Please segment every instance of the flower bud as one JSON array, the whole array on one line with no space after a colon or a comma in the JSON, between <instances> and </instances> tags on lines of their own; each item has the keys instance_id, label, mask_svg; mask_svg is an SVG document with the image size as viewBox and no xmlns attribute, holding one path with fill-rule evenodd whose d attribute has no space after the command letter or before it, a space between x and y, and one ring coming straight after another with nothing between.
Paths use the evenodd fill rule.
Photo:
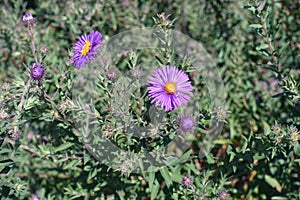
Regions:
<instances>
[{"instance_id":1,"label":"flower bud","mask_svg":"<svg viewBox=\"0 0 300 200\"><path fill-rule=\"evenodd\" d=\"M191 188L193 184L193 182L192 178L188 176L184 176L182 179L181 184L186 187L189 188Z\"/></svg>"},{"instance_id":2,"label":"flower bud","mask_svg":"<svg viewBox=\"0 0 300 200\"><path fill-rule=\"evenodd\" d=\"M40 48L40 52L45 55L46 53L47 55L48 49L46 45L45 45L41 45Z\"/></svg>"},{"instance_id":3,"label":"flower bud","mask_svg":"<svg viewBox=\"0 0 300 200\"><path fill-rule=\"evenodd\" d=\"M109 69L106 71L106 75L108 79L114 81L116 78L117 80L118 75L118 71L114 69Z\"/></svg>"},{"instance_id":4,"label":"flower bud","mask_svg":"<svg viewBox=\"0 0 300 200\"><path fill-rule=\"evenodd\" d=\"M24 25L29 26L34 24L35 23L35 19L32 15L31 13L25 13L22 18L22 20L24 24Z\"/></svg>"},{"instance_id":5,"label":"flower bud","mask_svg":"<svg viewBox=\"0 0 300 200\"><path fill-rule=\"evenodd\" d=\"M35 80L39 80L37 81L41 80L44 74L44 67L40 64L35 63L31 68L30 71L31 78Z\"/></svg>"}]
</instances>

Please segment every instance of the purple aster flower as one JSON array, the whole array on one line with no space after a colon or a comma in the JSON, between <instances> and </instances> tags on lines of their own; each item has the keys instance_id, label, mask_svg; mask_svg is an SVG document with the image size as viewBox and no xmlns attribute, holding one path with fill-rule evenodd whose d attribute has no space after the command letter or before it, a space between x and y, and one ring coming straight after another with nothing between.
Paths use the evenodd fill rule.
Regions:
<instances>
[{"instance_id":1,"label":"purple aster flower","mask_svg":"<svg viewBox=\"0 0 300 200\"><path fill-rule=\"evenodd\" d=\"M190 101L192 93L192 86L188 76L184 71L178 69L174 66L163 66L155 71L150 77L149 82L148 80L149 86L146 88L149 92L149 98L152 104L154 101L157 107L160 103L162 107L165 111L174 110Z\"/></svg>"},{"instance_id":2,"label":"purple aster flower","mask_svg":"<svg viewBox=\"0 0 300 200\"><path fill-rule=\"evenodd\" d=\"M88 35L84 34L83 36L79 37L79 41L74 45L74 55L72 59L76 68L80 68L87 64L89 62L94 59L94 56L101 45L102 40L102 36L100 32L92 30L90 34Z\"/></svg>"},{"instance_id":3,"label":"purple aster flower","mask_svg":"<svg viewBox=\"0 0 300 200\"><path fill-rule=\"evenodd\" d=\"M30 74L32 78L32 79L37 80L41 80L44 74L44 68L41 64L35 63L34 64L31 68L30 70Z\"/></svg>"}]
</instances>

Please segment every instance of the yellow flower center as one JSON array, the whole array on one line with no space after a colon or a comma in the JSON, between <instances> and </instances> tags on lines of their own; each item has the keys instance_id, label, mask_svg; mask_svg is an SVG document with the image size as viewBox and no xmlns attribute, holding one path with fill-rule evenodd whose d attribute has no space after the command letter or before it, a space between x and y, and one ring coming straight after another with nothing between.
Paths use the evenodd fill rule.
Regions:
<instances>
[{"instance_id":1,"label":"yellow flower center","mask_svg":"<svg viewBox=\"0 0 300 200\"><path fill-rule=\"evenodd\" d=\"M279 133L281 130L281 128L277 126L277 127L274 128L274 132L277 133Z\"/></svg>"},{"instance_id":2,"label":"yellow flower center","mask_svg":"<svg viewBox=\"0 0 300 200\"><path fill-rule=\"evenodd\" d=\"M89 41L87 41L82 50L81 53L82 56L86 56L86 55L90 50L91 42Z\"/></svg>"},{"instance_id":3,"label":"yellow flower center","mask_svg":"<svg viewBox=\"0 0 300 200\"><path fill-rule=\"evenodd\" d=\"M299 137L299 134L297 132L293 132L295 133L292 133L291 138L293 141L297 141Z\"/></svg>"},{"instance_id":4,"label":"yellow flower center","mask_svg":"<svg viewBox=\"0 0 300 200\"><path fill-rule=\"evenodd\" d=\"M177 88L175 83L171 82L167 82L164 87L165 92L169 94L174 94L176 92Z\"/></svg>"}]
</instances>

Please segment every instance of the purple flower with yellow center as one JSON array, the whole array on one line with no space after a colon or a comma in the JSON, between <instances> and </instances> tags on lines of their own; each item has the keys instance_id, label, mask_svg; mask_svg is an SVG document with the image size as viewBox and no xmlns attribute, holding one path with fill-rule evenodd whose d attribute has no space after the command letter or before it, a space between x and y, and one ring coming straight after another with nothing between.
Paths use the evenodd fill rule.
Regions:
<instances>
[{"instance_id":1,"label":"purple flower with yellow center","mask_svg":"<svg viewBox=\"0 0 300 200\"><path fill-rule=\"evenodd\" d=\"M155 102L155 106L161 105L161 106L165 111L176 110L178 107L183 105L190 101L192 93L192 86L188 76L184 71L178 69L174 66L163 66L155 71L150 77L148 81L149 85L147 89L149 93L149 98L151 101L151 103Z\"/></svg>"},{"instance_id":2,"label":"purple flower with yellow center","mask_svg":"<svg viewBox=\"0 0 300 200\"><path fill-rule=\"evenodd\" d=\"M74 45L74 55L72 59L76 68L80 68L87 64L89 62L94 59L94 56L101 45L102 41L102 36L100 32L92 30L90 34L88 35L84 34L83 36L79 37L79 41Z\"/></svg>"}]
</instances>

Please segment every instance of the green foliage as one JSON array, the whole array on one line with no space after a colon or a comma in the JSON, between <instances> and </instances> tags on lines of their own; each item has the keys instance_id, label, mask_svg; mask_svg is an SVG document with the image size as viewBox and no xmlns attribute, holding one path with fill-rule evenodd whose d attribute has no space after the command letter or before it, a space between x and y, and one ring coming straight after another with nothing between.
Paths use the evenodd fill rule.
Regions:
<instances>
[{"instance_id":1,"label":"green foliage","mask_svg":"<svg viewBox=\"0 0 300 200\"><path fill-rule=\"evenodd\" d=\"M299 199L300 135L299 129L300 125L299 43L300 33L299 4L298 0L286 1L207 1L180 0L172 1L115 1L60 1L56 0L42 1L5 0L0 3L1 22L0 37L0 188L1 199L29 199L35 194L44 199L222 199L222 191L230 194L230 199ZM163 44L163 48L154 52L156 65L178 65L190 74L198 95L195 100L200 111L193 143L189 150L182 155L180 159L168 161L168 166L148 172L131 173L131 167L140 164L130 153L151 150L159 150L174 137L176 130L176 116L171 114L167 116L174 124L167 124L156 133L157 137L133 137L121 128L118 118L112 117L112 94L120 92L114 90L113 81L101 75L97 84L95 106L90 108L96 123L105 131L101 132L114 144L129 153L125 155L119 155L117 170L104 164L107 160L97 159L87 142L97 142L103 137L84 137L84 128L75 127L79 119L73 118L72 111L83 115L84 102L73 102L72 95L75 79L82 72L74 67L70 60L73 53L72 46L77 42L77 37L93 29L102 32L104 42L122 31L140 27L156 27L159 31L157 36ZM196 66L191 66L189 58L179 59L171 47L168 31L173 28L200 42L211 55L224 81L227 95L225 102L227 108L211 111L207 86L201 75L195 73ZM158 113L146 110L150 107L145 87L132 84L132 88L137 87L136 95L130 96L130 117L134 118L133 123L142 126L150 123L145 112L150 116ZM137 69L144 63L153 62L153 50L146 49L134 51L130 50L123 55L116 55L112 65L124 73L131 69ZM221 135L217 138L214 148L203 157L198 155L211 117L220 117L222 122L226 122ZM37 61L42 62L46 72L42 81L33 81L30 77L30 66ZM25 12L30 12L37 20L32 29L34 41L29 36L30 31L22 22L22 17ZM183 183L184 176L192 179L190 186ZM40 49L43 44L49 49L45 56ZM124 114L124 120L132 120Z\"/></svg>"}]
</instances>

